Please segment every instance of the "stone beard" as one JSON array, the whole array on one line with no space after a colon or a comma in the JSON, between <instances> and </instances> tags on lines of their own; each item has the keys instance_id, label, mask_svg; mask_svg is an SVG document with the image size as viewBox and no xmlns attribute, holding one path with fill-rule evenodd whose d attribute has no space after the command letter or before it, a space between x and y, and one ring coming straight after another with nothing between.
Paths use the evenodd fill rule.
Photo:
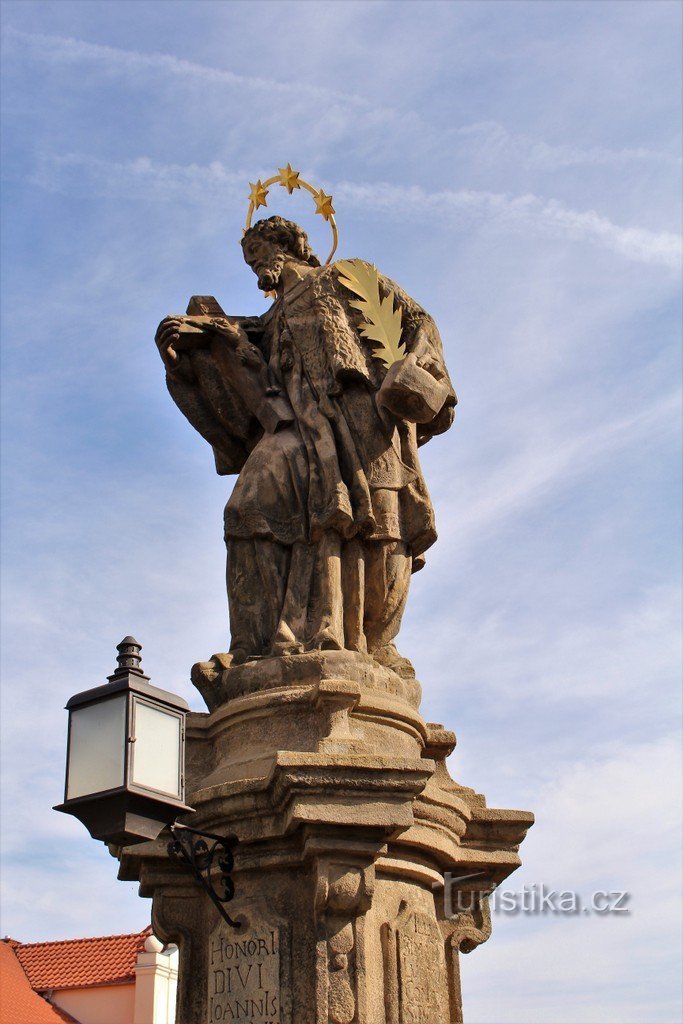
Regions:
<instances>
[{"instance_id":1,"label":"stone beard","mask_svg":"<svg viewBox=\"0 0 683 1024\"><path fill-rule=\"evenodd\" d=\"M349 650L364 653L405 676L413 669L394 646L407 598L410 575L424 564L424 554L436 538L433 510L418 459L418 446L450 427L456 400L443 359L442 342L432 318L391 281L379 277L382 296L392 293L401 312L407 360L430 386L436 385L443 400L428 420L414 413L417 395L394 389L389 402L387 371L361 333L363 316L352 305L354 296L341 285L336 265L321 267L309 249L305 233L293 223L274 216L253 226L243 238L244 255L263 288L278 289L274 304L261 318L226 317L216 304L190 306L190 312L207 312L204 334L187 325L190 318L166 318L156 336L167 370L168 388L178 407L213 447L218 473L239 475L224 514L233 665L255 657L286 655L315 650Z\"/></svg>"}]
</instances>

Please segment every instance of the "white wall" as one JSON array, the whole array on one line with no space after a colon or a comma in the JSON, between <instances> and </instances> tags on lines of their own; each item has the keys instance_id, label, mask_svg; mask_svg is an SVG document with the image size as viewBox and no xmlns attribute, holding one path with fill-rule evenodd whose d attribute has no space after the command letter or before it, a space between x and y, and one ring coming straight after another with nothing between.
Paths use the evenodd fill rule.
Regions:
<instances>
[{"instance_id":1,"label":"white wall","mask_svg":"<svg viewBox=\"0 0 683 1024\"><path fill-rule=\"evenodd\" d=\"M52 1002L69 1013L81 1024L175 1024L176 994L178 970L178 952L176 947L169 947L168 951L164 953L162 945L154 936L149 936L145 942L144 949L138 954L135 969L135 982L98 986L82 989L53 990L51 997Z\"/></svg>"},{"instance_id":2,"label":"white wall","mask_svg":"<svg viewBox=\"0 0 683 1024\"><path fill-rule=\"evenodd\" d=\"M135 992L135 1014L131 1024L175 1024L176 995L178 970L178 953L177 949L164 953L157 950L154 946L155 941L160 950L161 944L151 936L145 945L145 951L138 954L135 972L136 977Z\"/></svg>"}]
</instances>

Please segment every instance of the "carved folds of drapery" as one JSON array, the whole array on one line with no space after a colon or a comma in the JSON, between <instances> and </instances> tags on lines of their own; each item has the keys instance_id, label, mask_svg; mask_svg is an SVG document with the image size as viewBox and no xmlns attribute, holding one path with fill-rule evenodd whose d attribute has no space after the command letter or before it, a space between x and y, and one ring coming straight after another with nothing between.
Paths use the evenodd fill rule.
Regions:
<instances>
[{"instance_id":1,"label":"carved folds of drapery","mask_svg":"<svg viewBox=\"0 0 683 1024\"><path fill-rule=\"evenodd\" d=\"M364 915L371 905L374 887L374 868L367 866L362 868L321 858L316 867L315 913L317 948L317 1009L316 1024L349 1024L364 1019Z\"/></svg>"}]
</instances>

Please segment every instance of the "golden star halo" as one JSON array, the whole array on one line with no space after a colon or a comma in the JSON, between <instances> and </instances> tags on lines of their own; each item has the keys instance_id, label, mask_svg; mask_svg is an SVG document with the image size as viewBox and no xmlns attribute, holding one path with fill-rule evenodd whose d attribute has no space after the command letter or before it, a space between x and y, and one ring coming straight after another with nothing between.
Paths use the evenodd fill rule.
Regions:
<instances>
[{"instance_id":1,"label":"golden star halo","mask_svg":"<svg viewBox=\"0 0 683 1024\"><path fill-rule=\"evenodd\" d=\"M281 185L287 188L288 193L291 195L294 189L298 189L302 187L299 181L300 173L293 170L289 162L284 168L279 168L279 180Z\"/></svg>"},{"instance_id":2,"label":"golden star halo","mask_svg":"<svg viewBox=\"0 0 683 1024\"><path fill-rule=\"evenodd\" d=\"M335 212L332 203L332 195L326 195L322 189L320 189L313 193L316 204L316 213L322 215L327 222Z\"/></svg>"},{"instance_id":3,"label":"golden star halo","mask_svg":"<svg viewBox=\"0 0 683 1024\"><path fill-rule=\"evenodd\" d=\"M268 194L268 188L259 180L255 183L249 183L251 191L249 197L250 201L256 209L261 206L267 207L266 198Z\"/></svg>"},{"instance_id":4,"label":"golden star halo","mask_svg":"<svg viewBox=\"0 0 683 1024\"><path fill-rule=\"evenodd\" d=\"M254 212L261 206L267 207L266 199L271 185L278 184L287 189L288 194L292 195L294 190L302 188L309 192L313 197L316 205L316 214L320 214L330 225L334 243L325 263L330 263L338 245L338 232L332 202L332 196L325 193L322 188L316 189L302 178L299 171L294 170L288 162L287 165L278 169L278 174L268 178L263 181L259 178L256 183L250 182L249 205L246 222L245 232L251 227Z\"/></svg>"}]
</instances>

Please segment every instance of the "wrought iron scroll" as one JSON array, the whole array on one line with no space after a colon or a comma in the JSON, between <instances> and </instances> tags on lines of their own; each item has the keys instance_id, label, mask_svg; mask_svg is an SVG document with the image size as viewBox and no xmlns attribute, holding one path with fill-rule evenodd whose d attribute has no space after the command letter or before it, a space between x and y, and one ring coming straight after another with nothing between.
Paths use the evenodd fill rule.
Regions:
<instances>
[{"instance_id":1,"label":"wrought iron scroll","mask_svg":"<svg viewBox=\"0 0 683 1024\"><path fill-rule=\"evenodd\" d=\"M231 928L238 929L241 925L229 916L224 905L234 897L234 885L231 875L234 865L232 847L237 841L202 831L184 825L172 824L169 829L173 838L168 845L169 856L187 865L214 904L221 916ZM217 866L218 878L215 886L212 880L212 874ZM218 891L216 885L223 891Z\"/></svg>"}]
</instances>

